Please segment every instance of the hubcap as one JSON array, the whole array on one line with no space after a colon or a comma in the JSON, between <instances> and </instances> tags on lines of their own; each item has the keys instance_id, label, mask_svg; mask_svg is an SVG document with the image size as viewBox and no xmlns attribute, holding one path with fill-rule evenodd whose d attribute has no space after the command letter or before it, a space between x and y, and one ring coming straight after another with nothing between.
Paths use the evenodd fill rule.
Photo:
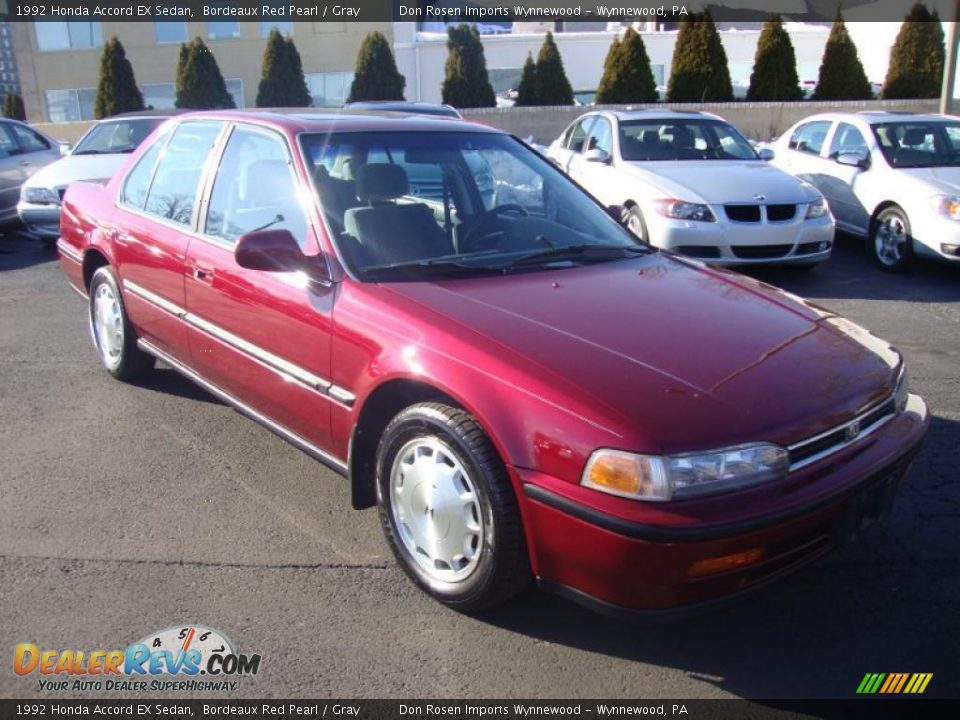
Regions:
<instances>
[{"instance_id":1,"label":"hubcap","mask_svg":"<svg viewBox=\"0 0 960 720\"><path fill-rule=\"evenodd\" d=\"M890 215L880 221L878 225L875 240L875 248L877 256L883 264L892 266L897 264L902 260L905 246L908 238L905 224L903 219L897 215Z\"/></svg>"},{"instance_id":2,"label":"hubcap","mask_svg":"<svg viewBox=\"0 0 960 720\"><path fill-rule=\"evenodd\" d=\"M484 524L479 500L471 478L452 450L437 437L426 437L413 440L404 445L395 457L391 471L392 515L399 536L406 550L423 572L433 580L443 582L461 582L476 569L482 552L484 540Z\"/></svg>"},{"instance_id":3,"label":"hubcap","mask_svg":"<svg viewBox=\"0 0 960 720\"><path fill-rule=\"evenodd\" d=\"M123 319L119 303L112 289L107 284L101 284L97 289L94 297L92 322L98 349L105 364L112 368L119 363L124 341Z\"/></svg>"}]
</instances>

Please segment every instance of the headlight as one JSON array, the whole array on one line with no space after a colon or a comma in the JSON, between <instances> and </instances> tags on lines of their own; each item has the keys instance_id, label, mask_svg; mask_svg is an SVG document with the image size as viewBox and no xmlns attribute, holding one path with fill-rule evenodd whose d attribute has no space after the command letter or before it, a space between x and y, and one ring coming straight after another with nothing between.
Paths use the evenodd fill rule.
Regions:
<instances>
[{"instance_id":1,"label":"headlight","mask_svg":"<svg viewBox=\"0 0 960 720\"><path fill-rule=\"evenodd\" d=\"M655 201L655 207L658 213L665 217L673 219L689 220L707 222L715 222L716 218L708 206L704 204L687 202L674 199L662 199Z\"/></svg>"},{"instance_id":2,"label":"headlight","mask_svg":"<svg viewBox=\"0 0 960 720\"><path fill-rule=\"evenodd\" d=\"M829 210L825 200L822 195L809 204L805 217L806 219L810 219L822 217L828 214Z\"/></svg>"},{"instance_id":3,"label":"headlight","mask_svg":"<svg viewBox=\"0 0 960 720\"><path fill-rule=\"evenodd\" d=\"M56 195L49 189L41 187L30 187L24 186L22 190L22 199L26 202L36 204L56 204L58 201Z\"/></svg>"},{"instance_id":4,"label":"headlight","mask_svg":"<svg viewBox=\"0 0 960 720\"><path fill-rule=\"evenodd\" d=\"M960 220L960 197L951 195L936 195L931 198L931 203L935 211L942 215L950 218L954 220Z\"/></svg>"},{"instance_id":5,"label":"headlight","mask_svg":"<svg viewBox=\"0 0 960 720\"><path fill-rule=\"evenodd\" d=\"M679 500L726 492L782 478L788 473L790 458L786 449L772 444L759 443L739 446L711 452L664 456L642 455L613 450L596 450L588 461L581 479L581 485L610 494L633 499L651 501Z\"/></svg>"},{"instance_id":6,"label":"headlight","mask_svg":"<svg viewBox=\"0 0 960 720\"><path fill-rule=\"evenodd\" d=\"M898 414L904 411L907 404L909 392L909 380L905 365L902 365L899 377L897 383L894 396L895 410Z\"/></svg>"}]
</instances>

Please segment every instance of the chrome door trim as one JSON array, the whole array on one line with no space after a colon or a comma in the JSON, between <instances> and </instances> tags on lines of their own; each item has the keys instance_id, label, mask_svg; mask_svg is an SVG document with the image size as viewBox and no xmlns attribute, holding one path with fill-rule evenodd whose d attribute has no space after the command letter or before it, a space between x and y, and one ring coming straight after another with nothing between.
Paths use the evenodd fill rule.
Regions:
<instances>
[{"instance_id":1,"label":"chrome door trim","mask_svg":"<svg viewBox=\"0 0 960 720\"><path fill-rule=\"evenodd\" d=\"M124 279L123 284L124 289L165 311L183 320L187 314L186 310L163 297L131 281Z\"/></svg>"},{"instance_id":2,"label":"chrome door trim","mask_svg":"<svg viewBox=\"0 0 960 720\"><path fill-rule=\"evenodd\" d=\"M168 364L175 370L218 398L234 407L238 411L257 422L337 472L346 476L348 468L346 462L325 451L283 426L277 423L205 379L193 370L141 338L136 342L139 348Z\"/></svg>"}]
</instances>

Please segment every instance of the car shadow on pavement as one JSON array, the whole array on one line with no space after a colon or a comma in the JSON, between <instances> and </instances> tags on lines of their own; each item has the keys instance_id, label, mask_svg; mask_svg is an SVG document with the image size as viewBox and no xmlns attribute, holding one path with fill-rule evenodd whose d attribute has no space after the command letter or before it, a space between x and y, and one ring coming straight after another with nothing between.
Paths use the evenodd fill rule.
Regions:
<instances>
[{"instance_id":1,"label":"car shadow on pavement","mask_svg":"<svg viewBox=\"0 0 960 720\"><path fill-rule=\"evenodd\" d=\"M130 381L131 384L144 389L192 400L218 405L224 405L219 399L176 371L159 363L154 370L137 379Z\"/></svg>"},{"instance_id":2,"label":"car shadow on pavement","mask_svg":"<svg viewBox=\"0 0 960 720\"><path fill-rule=\"evenodd\" d=\"M555 596L534 592L482 617L483 621L542 641L683 671L691 678L742 698L850 698L866 672L933 672L938 683L931 683L926 696L955 697L960 690L956 669L956 641L960 623L955 602L960 592L960 576L955 571L957 522L960 517L960 485L951 466L953 453L960 444L960 422L934 417L924 446L899 492L892 515L884 524L873 528L855 544L840 549L795 574L734 603L687 619L635 624L604 618ZM650 668L637 669L649 679ZM629 670L623 680L629 685Z\"/></svg>"},{"instance_id":3,"label":"car shadow on pavement","mask_svg":"<svg viewBox=\"0 0 960 720\"><path fill-rule=\"evenodd\" d=\"M15 228L0 228L0 272L27 268L39 264L53 261L57 259L56 249L48 246L41 241Z\"/></svg>"},{"instance_id":4,"label":"car shadow on pavement","mask_svg":"<svg viewBox=\"0 0 960 720\"><path fill-rule=\"evenodd\" d=\"M757 279L806 298L897 300L911 302L941 302L960 301L960 264L925 260L917 260L912 273L898 274L881 271L866 254L865 240L838 232L832 256L828 261L809 271L802 271L784 266L741 268L739 270Z\"/></svg>"}]
</instances>

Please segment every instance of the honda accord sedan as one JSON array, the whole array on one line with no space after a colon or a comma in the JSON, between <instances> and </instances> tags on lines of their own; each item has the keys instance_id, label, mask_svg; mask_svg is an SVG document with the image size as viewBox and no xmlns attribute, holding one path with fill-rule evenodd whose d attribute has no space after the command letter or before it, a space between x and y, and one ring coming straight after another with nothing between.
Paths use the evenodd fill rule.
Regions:
<instances>
[{"instance_id":1,"label":"honda accord sedan","mask_svg":"<svg viewBox=\"0 0 960 720\"><path fill-rule=\"evenodd\" d=\"M903 359L890 345L851 322L755 280L651 248L617 222L622 212L601 206L546 159L506 133L454 119L315 113L295 114L216 112L180 116L161 125L108 184L74 183L65 195L59 252L69 282L89 300L88 321L101 365L119 381L143 375L158 359L349 479L354 508L377 506L387 543L412 581L440 602L470 612L504 601L535 579L541 586L599 610L639 614L689 611L758 587L847 542L885 514L927 428L927 411L920 397L910 394ZM486 203L467 158L481 155L492 173L493 195ZM428 198L410 194L410 177L425 172L442 180L441 192Z\"/></svg>"},{"instance_id":2,"label":"honda accord sedan","mask_svg":"<svg viewBox=\"0 0 960 720\"><path fill-rule=\"evenodd\" d=\"M592 112L577 119L549 148L548 157L603 203L625 205L629 227L637 236L654 245L723 266L774 263L809 269L830 258L835 224L821 193L814 186L764 162L772 156L770 149L759 153L731 124L710 113L651 110Z\"/></svg>"}]
</instances>

